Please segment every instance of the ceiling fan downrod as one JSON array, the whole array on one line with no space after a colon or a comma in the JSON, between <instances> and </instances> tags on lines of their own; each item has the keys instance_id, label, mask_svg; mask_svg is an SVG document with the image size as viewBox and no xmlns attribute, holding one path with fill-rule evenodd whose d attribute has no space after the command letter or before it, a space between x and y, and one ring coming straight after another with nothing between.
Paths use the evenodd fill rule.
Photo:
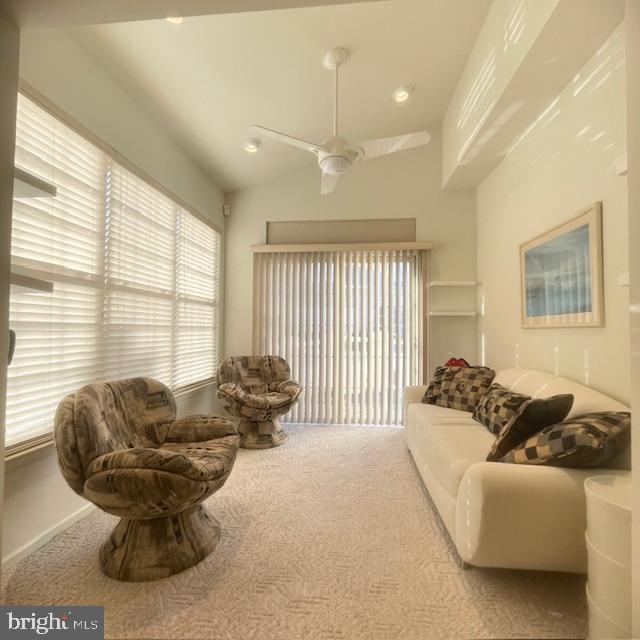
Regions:
<instances>
[{"instance_id":1,"label":"ceiling fan downrod","mask_svg":"<svg viewBox=\"0 0 640 640\"><path fill-rule=\"evenodd\" d=\"M338 73L339 66L347 60L348 56L348 51L343 48L334 48L327 53L323 59L323 63L326 68L334 72L333 83L334 94L333 115L333 136L338 138L338 104L339 96Z\"/></svg>"}]
</instances>

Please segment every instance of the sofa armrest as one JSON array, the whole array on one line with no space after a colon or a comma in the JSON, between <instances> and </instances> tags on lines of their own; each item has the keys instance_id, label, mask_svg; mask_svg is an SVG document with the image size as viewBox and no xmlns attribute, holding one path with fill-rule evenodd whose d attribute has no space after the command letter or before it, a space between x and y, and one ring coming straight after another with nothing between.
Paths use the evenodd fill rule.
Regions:
<instances>
[{"instance_id":1,"label":"sofa armrest","mask_svg":"<svg viewBox=\"0 0 640 640\"><path fill-rule=\"evenodd\" d=\"M586 503L583 484L587 477L601 473L616 473L610 469L586 469L582 470L540 466L508 464L496 462L480 462L469 467L462 479L456 502L455 543L459 554L465 561L477 566L586 573L587 562L584 535L586 527Z\"/></svg>"},{"instance_id":2,"label":"sofa armrest","mask_svg":"<svg viewBox=\"0 0 640 640\"><path fill-rule=\"evenodd\" d=\"M404 388L403 403L403 425L407 427L407 413L408 405L414 403L420 403L427 389L427 385L420 385L416 386L408 386Z\"/></svg>"}]
</instances>

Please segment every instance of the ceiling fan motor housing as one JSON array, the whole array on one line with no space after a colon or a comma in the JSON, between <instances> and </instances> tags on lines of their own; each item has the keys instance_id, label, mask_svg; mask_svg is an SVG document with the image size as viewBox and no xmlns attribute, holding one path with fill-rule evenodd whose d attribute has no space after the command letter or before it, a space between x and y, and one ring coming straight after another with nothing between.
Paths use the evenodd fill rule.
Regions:
<instances>
[{"instance_id":1,"label":"ceiling fan motor housing","mask_svg":"<svg viewBox=\"0 0 640 640\"><path fill-rule=\"evenodd\" d=\"M338 175L344 173L353 163L358 157L358 151L350 147L345 139L337 136L334 136L324 141L323 146L327 151L321 151L318 155L318 164L323 172L333 175Z\"/></svg>"}]
</instances>

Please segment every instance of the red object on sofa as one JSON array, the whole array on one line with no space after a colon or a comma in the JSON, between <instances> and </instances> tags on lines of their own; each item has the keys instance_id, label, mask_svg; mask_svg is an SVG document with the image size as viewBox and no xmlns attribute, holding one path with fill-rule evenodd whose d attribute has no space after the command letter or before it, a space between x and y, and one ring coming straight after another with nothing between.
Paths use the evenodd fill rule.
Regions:
<instances>
[{"instance_id":1,"label":"red object on sofa","mask_svg":"<svg viewBox=\"0 0 640 640\"><path fill-rule=\"evenodd\" d=\"M450 358L445 364L445 366L469 367L470 367L469 363L464 359L462 358Z\"/></svg>"}]
</instances>

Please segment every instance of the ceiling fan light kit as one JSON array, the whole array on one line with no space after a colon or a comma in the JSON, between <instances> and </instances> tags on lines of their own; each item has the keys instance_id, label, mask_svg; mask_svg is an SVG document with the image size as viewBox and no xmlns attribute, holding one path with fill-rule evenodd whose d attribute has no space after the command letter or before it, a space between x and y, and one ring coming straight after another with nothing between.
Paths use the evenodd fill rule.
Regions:
<instances>
[{"instance_id":1,"label":"ceiling fan light kit","mask_svg":"<svg viewBox=\"0 0 640 640\"><path fill-rule=\"evenodd\" d=\"M324 56L323 63L325 67L333 72L334 103L333 114L333 133L321 144L316 144L256 124L251 128L260 134L303 149L316 155L318 165L322 172L321 183L321 195L333 193L339 176L350 168L355 162L428 144L430 137L429 133L424 131L363 142L353 145L338 134L338 77L339 67L346 62L349 53L343 48L336 48L331 50ZM411 87L402 87L393 94L399 103L409 98ZM406 97L399 100L395 95L402 90L406 92Z\"/></svg>"},{"instance_id":2,"label":"ceiling fan light kit","mask_svg":"<svg viewBox=\"0 0 640 640\"><path fill-rule=\"evenodd\" d=\"M256 153L259 149L261 145L262 141L257 138L248 138L242 145L243 149L249 153Z\"/></svg>"},{"instance_id":3,"label":"ceiling fan light kit","mask_svg":"<svg viewBox=\"0 0 640 640\"><path fill-rule=\"evenodd\" d=\"M411 95L412 89L410 86L404 86L400 87L394 91L393 96L394 100L398 103L403 103L407 101Z\"/></svg>"}]
</instances>

